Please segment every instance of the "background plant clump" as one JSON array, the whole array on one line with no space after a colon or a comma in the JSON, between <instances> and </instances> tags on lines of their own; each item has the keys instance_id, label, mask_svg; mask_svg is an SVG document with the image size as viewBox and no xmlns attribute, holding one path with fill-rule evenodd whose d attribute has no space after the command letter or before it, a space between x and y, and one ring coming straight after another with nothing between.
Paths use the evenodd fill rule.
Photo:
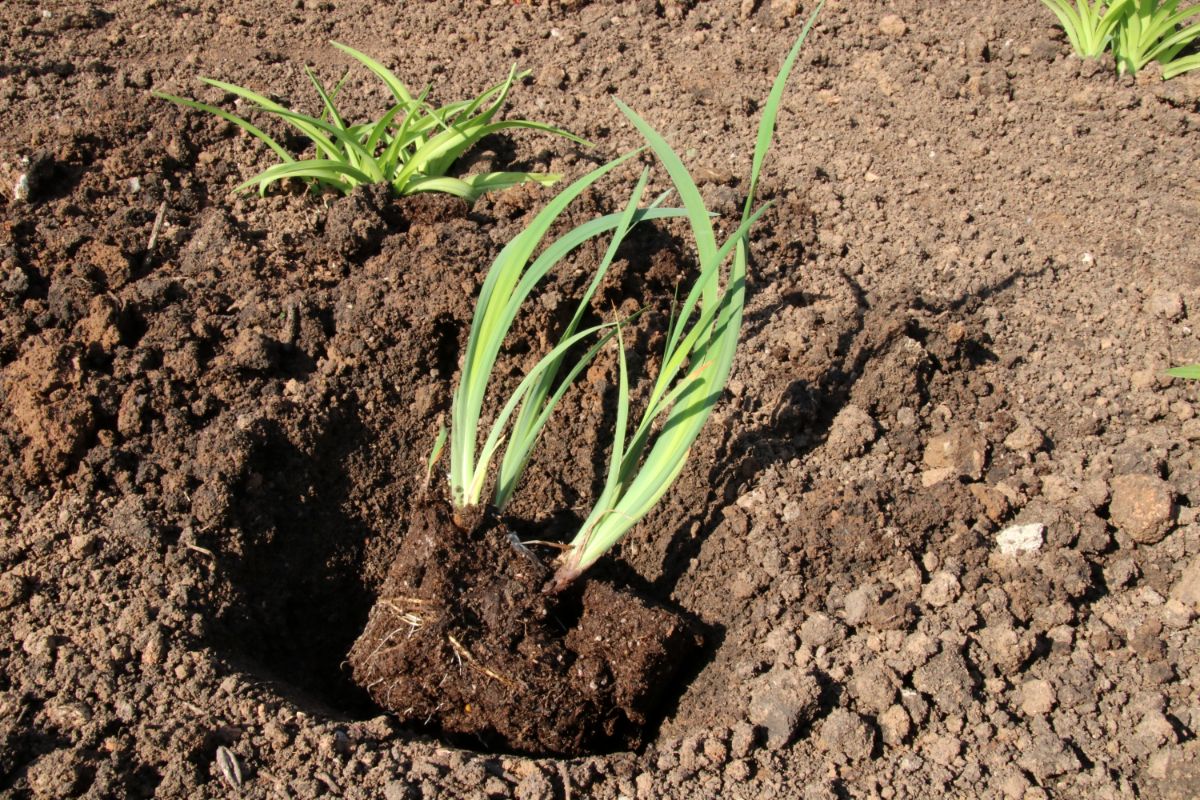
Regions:
<instances>
[{"instance_id":1,"label":"background plant clump","mask_svg":"<svg viewBox=\"0 0 1200 800\"><path fill-rule=\"evenodd\" d=\"M1110 2L1078 0L1073 5L1066 0L1042 0L1056 15L1075 51L1082 58L1098 58L1111 48L1120 74L1135 74L1152 62L1161 63L1163 79L1169 79L1200 66L1200 52L1195 52L1192 46L1200 36L1200 21L1188 21L1200 14L1200 4L1180 8L1178 0L1114 0Z\"/></svg>"}]
</instances>

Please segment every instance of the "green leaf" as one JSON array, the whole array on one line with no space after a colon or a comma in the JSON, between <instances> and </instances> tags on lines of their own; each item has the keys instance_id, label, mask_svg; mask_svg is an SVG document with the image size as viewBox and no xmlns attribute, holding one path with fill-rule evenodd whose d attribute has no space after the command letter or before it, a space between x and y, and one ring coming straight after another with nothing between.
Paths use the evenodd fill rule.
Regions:
<instances>
[{"instance_id":1,"label":"green leaf","mask_svg":"<svg viewBox=\"0 0 1200 800\"><path fill-rule=\"evenodd\" d=\"M340 151L321 130L329 127L326 123L310 116L293 112L253 91L230 83L201 77L203 82L256 103L264 111L278 116L291 124L311 139L318 148L318 155L326 159L336 159L341 157Z\"/></svg>"},{"instance_id":2,"label":"green leaf","mask_svg":"<svg viewBox=\"0 0 1200 800\"><path fill-rule=\"evenodd\" d=\"M284 161L289 162L295 160L289 153L271 137L246 120L217 107L181 97L161 92L153 91L152 95L192 109L204 111L232 123L264 143Z\"/></svg>"},{"instance_id":3,"label":"green leaf","mask_svg":"<svg viewBox=\"0 0 1200 800\"><path fill-rule=\"evenodd\" d=\"M322 104L320 117L296 112L251 89L215 79L201 78L203 82L254 105L253 110L279 117L311 140L317 157L308 160L307 173L288 170L265 171L243 185L258 185L261 191L280 176L301 177L327 183L345 191L360 183L390 183L397 194L424 191L446 191L473 201L483 193L530 181L550 186L558 176L535 173L503 172L457 178L445 177L456 160L482 137L504 129L526 128L554 134L585 145L587 141L555 126L525 120L491 121L506 99L513 82L529 74L512 68L505 79L474 98L445 106L453 115L448 119L427 103L428 87L415 99L400 80L379 62L349 46L335 42L334 46L359 62L386 84L396 101L379 120L350 125L334 103L350 73L344 73L331 92L312 69L304 69ZM262 141L286 164L295 162L295 157L258 127L242 117L213 106L157 92L155 96L212 114L231 122ZM332 162L344 164L347 169L333 171Z\"/></svg>"},{"instance_id":4,"label":"green leaf","mask_svg":"<svg viewBox=\"0 0 1200 800\"><path fill-rule=\"evenodd\" d=\"M571 184L551 200L525 229L504 247L489 269L477 301L459 383L453 400L451 434L451 479L452 501L460 507L478 504L481 486L476 477L479 470L476 460L477 429L483 402L497 355L511 323L505 321L505 315L529 258L554 222L574 199L597 180L639 152L634 151L597 168Z\"/></svg>"},{"instance_id":5,"label":"green leaf","mask_svg":"<svg viewBox=\"0 0 1200 800\"><path fill-rule=\"evenodd\" d=\"M1173 60L1168 64L1164 65L1162 73L1164 79L1170 79L1184 73L1194 69L1200 68L1200 53L1181 58L1177 58Z\"/></svg>"},{"instance_id":6,"label":"green leaf","mask_svg":"<svg viewBox=\"0 0 1200 800\"><path fill-rule=\"evenodd\" d=\"M561 136L573 140L583 141L567 132L546 124L522 120L507 120L501 122L473 125L456 125L430 139L414 153L393 180L398 183L402 183L415 174L434 176L445 174L446 169L466 151L483 137L503 130L521 128L536 130Z\"/></svg>"},{"instance_id":7,"label":"green leaf","mask_svg":"<svg viewBox=\"0 0 1200 800\"><path fill-rule=\"evenodd\" d=\"M275 165L237 186L234 191L240 191L255 185L259 186L261 193L271 183L291 178L312 179L334 186L347 194L354 186L372 182L366 174L343 162L321 159L312 159Z\"/></svg>"},{"instance_id":8,"label":"green leaf","mask_svg":"<svg viewBox=\"0 0 1200 800\"><path fill-rule=\"evenodd\" d=\"M439 430L426 464L425 484L428 485L432 476L433 470L443 451L448 435L448 430L444 424L439 426Z\"/></svg>"},{"instance_id":9,"label":"green leaf","mask_svg":"<svg viewBox=\"0 0 1200 800\"><path fill-rule=\"evenodd\" d=\"M1173 377L1195 380L1200 379L1200 364L1193 364L1184 366L1176 367L1166 370L1167 374Z\"/></svg>"},{"instance_id":10,"label":"green leaf","mask_svg":"<svg viewBox=\"0 0 1200 800\"><path fill-rule=\"evenodd\" d=\"M700 260L700 272L672 328L650 402L622 460L620 470L606 482L606 488L559 562L552 588L561 590L619 541L657 503L681 473L695 441L728 381L739 337L745 299L745 280L749 254L747 233L755 218L753 192L746 202L740 227L719 250L702 199L678 156L652 128L623 104L619 107L634 123L666 168L687 210ZM764 106L748 185L756 188L766 152L770 145L785 83L795 63L796 47L789 52ZM723 289L719 288L719 268L732 249L733 260ZM663 425L643 462L640 455L648 447L650 431L661 414ZM687 361L692 365L686 374L672 385L673 374ZM822 7L819 3L801 34L802 42ZM698 301L701 312L689 329L688 320Z\"/></svg>"},{"instance_id":11,"label":"green leaf","mask_svg":"<svg viewBox=\"0 0 1200 800\"><path fill-rule=\"evenodd\" d=\"M558 393L550 394L564 359L560 358L548 365L541 378L531 389L522 405L501 463L493 502L498 509L505 507L529 461L530 455L544 425L566 386L571 383L581 367L578 363L561 384ZM648 170L644 170L622 214L616 218L613 236L587 290L579 302L575 313L559 339L567 339L573 335L622 242L630 229L646 216L638 207L645 191L649 175ZM522 282L536 281L568 251L558 249L560 239L531 266ZM608 227L584 224L571 232L602 233ZM506 317L515 318L516 308L510 304ZM520 284L514 297L524 296Z\"/></svg>"},{"instance_id":12,"label":"green leaf","mask_svg":"<svg viewBox=\"0 0 1200 800\"><path fill-rule=\"evenodd\" d=\"M404 84L389 70L376 60L349 46L332 40L331 45L346 54L357 60L382 80L392 93L398 103L407 107L412 105L413 99Z\"/></svg>"}]
</instances>

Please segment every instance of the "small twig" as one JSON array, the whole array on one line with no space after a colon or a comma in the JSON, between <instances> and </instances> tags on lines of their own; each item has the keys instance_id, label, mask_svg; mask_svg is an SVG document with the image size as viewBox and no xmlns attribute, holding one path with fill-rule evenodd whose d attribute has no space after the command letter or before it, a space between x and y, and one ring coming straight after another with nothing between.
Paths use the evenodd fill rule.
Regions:
<instances>
[{"instance_id":1,"label":"small twig","mask_svg":"<svg viewBox=\"0 0 1200 800\"><path fill-rule=\"evenodd\" d=\"M484 666L460 643L451 635L447 634L447 638L455 652L456 656L465 661L472 667L483 674L494 679L511 688L514 686L513 682L496 672Z\"/></svg>"},{"instance_id":2,"label":"small twig","mask_svg":"<svg viewBox=\"0 0 1200 800\"><path fill-rule=\"evenodd\" d=\"M154 222L148 244L146 250L148 256L154 249L158 241L165 218L165 213L167 209L167 202L164 200L160 205Z\"/></svg>"},{"instance_id":3,"label":"small twig","mask_svg":"<svg viewBox=\"0 0 1200 800\"><path fill-rule=\"evenodd\" d=\"M521 544L524 546L535 545L548 547L562 551L569 549L569 545L565 543L545 540L524 540Z\"/></svg>"},{"instance_id":4,"label":"small twig","mask_svg":"<svg viewBox=\"0 0 1200 800\"><path fill-rule=\"evenodd\" d=\"M209 557L215 559L215 555L211 550L189 542L185 542L184 546L189 549L193 550Z\"/></svg>"}]
</instances>

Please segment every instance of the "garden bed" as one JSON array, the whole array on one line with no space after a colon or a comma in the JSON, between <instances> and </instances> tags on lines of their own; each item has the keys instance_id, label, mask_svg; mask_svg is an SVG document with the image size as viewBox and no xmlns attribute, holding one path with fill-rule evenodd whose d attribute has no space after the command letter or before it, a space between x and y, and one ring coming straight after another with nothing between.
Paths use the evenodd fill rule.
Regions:
<instances>
[{"instance_id":1,"label":"garden bed","mask_svg":"<svg viewBox=\"0 0 1200 800\"><path fill-rule=\"evenodd\" d=\"M551 195L541 187L519 187L467 204L435 196L231 195L230 189L266 165L263 149L219 120L149 97L150 89L204 97L194 78L209 75L307 103L306 60L331 82L348 66L329 38L369 51L444 101L475 94L515 61L534 74L512 91L510 115L556 123L597 143L594 152L530 132L491 138L470 153L470 169L532 169L577 175L639 143L608 96L625 99L680 149L725 228L737 220L760 102L809 9L784 2L300 4L112 4L0 5L0 92L9 131L0 151L0 631L0 760L0 793L17 797L230 797L233 782L245 797L1190 797L1200 785L1200 644L1194 619L1200 591L1196 385L1164 377L1166 367L1200 360L1196 326L1200 178L1194 174L1200 77L1123 79L1072 56L1042 4L828 3L793 76L759 194L774 203L754 235L744 339L729 386L674 488L595 573L593 584L637 593L644 608L673 608L702 647L651 706L644 733L505 749L386 712L352 680L347 658L428 500L424 474L487 264ZM528 540L569 530L603 481L603 433L613 416L615 363L600 358L562 402L504 523ZM629 332L630 355L655 352L680 277L694 266L677 228L640 228L600 290L603 307L647 310ZM499 373L508 389L555 338L600 254L586 250L574 270L551 276L506 344ZM637 175L632 167L587 193L573 219L619 210ZM344 102L378 106L371 76L352 72ZM446 651L447 666L468 683L493 668ZM28 199L9 192L26 175Z\"/></svg>"}]
</instances>

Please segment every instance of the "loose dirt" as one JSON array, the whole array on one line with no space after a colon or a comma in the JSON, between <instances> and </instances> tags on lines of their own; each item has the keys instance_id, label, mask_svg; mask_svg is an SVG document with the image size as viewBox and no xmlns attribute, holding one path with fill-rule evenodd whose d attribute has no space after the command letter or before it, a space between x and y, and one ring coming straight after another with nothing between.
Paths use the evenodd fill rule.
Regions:
<instances>
[{"instance_id":1,"label":"loose dirt","mask_svg":"<svg viewBox=\"0 0 1200 800\"><path fill-rule=\"evenodd\" d=\"M658 704L643 742L573 759L495 752L388 714L351 681L346 660L418 515L425 459L447 406L475 295L489 261L547 199L546 190L521 188L466 206L444 198L231 195L232 187L269 163L266 150L221 121L150 98L151 89L224 101L195 77L228 79L315 110L304 63L334 81L348 65L327 40L365 49L444 102L474 94L517 62L533 69L505 113L560 124L598 143L590 152L530 133L483 143L467 167L552 170L574 175L639 143L608 97L621 96L683 152L724 226L738 213L760 103L810 4L728 1L365 4L360 0L14 3L0 4L0 99L7 131L0 157L0 795L20 797L787 797L1184 798L1200 794L1200 550L1197 385L1164 377L1166 367L1200 360L1198 264L1200 77L1123 79L1071 55L1042 3L829 2L793 76L759 194L774 203L755 238L745 336L729 389L675 488L598 571L596 586L621 585L683 613L705 641ZM609 354L568 395L511 510L519 532L571 527L601 481L616 369ZM683 237L669 227L641 232L604 284L602 307L649 308L631 337L637 374L649 370L675 285L692 267ZM568 320L594 251L544 287L506 345L499 384L510 386ZM637 175L632 166L582 200L571 219L619 209ZM372 77L353 70L343 97L364 118L387 101Z\"/></svg>"}]
</instances>

